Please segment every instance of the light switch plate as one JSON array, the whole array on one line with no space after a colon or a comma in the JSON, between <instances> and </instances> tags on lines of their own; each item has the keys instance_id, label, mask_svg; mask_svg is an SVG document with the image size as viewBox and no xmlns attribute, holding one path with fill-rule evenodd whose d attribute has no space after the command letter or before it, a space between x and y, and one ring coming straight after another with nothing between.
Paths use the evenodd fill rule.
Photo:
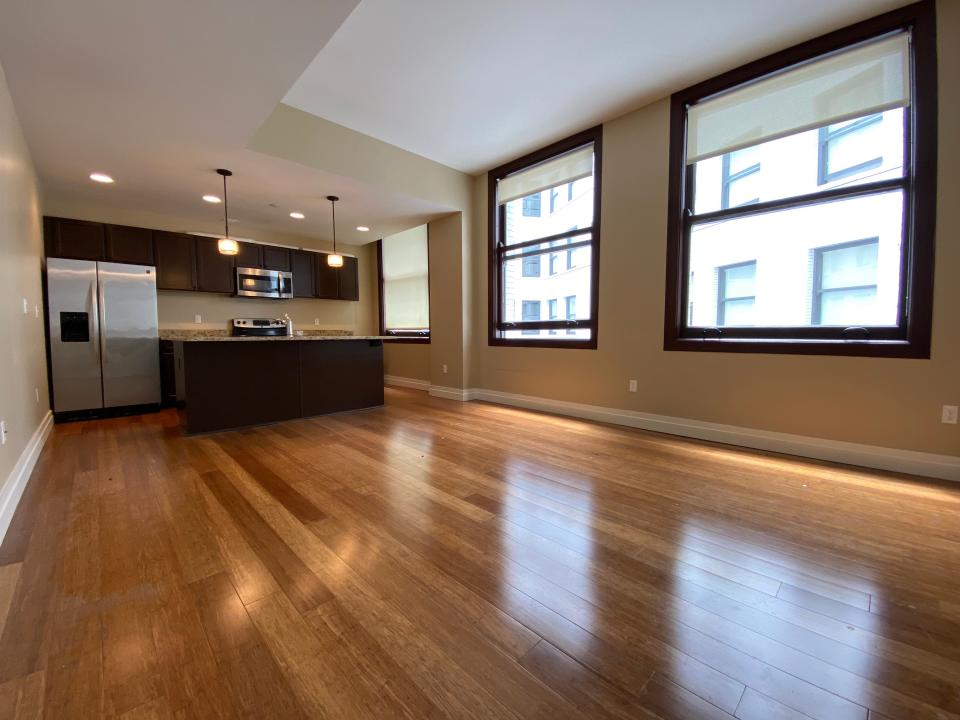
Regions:
<instances>
[{"instance_id":1,"label":"light switch plate","mask_svg":"<svg viewBox=\"0 0 960 720\"><path fill-rule=\"evenodd\" d=\"M943 405L942 410L942 423L947 424L958 424L958 406L954 405Z\"/></svg>"},{"instance_id":2,"label":"light switch plate","mask_svg":"<svg viewBox=\"0 0 960 720\"><path fill-rule=\"evenodd\" d=\"M5 420L0 420L0 444L5 444L7 440L7 431L6 427Z\"/></svg>"},{"instance_id":3,"label":"light switch plate","mask_svg":"<svg viewBox=\"0 0 960 720\"><path fill-rule=\"evenodd\" d=\"M23 298L22 300L23 306L23 313L24 315L28 314L29 308L29 304L27 298Z\"/></svg>"},{"instance_id":4,"label":"light switch plate","mask_svg":"<svg viewBox=\"0 0 960 720\"><path fill-rule=\"evenodd\" d=\"M195 314L194 319L194 323L197 324L202 324L202 316L199 314Z\"/></svg>"},{"instance_id":5,"label":"light switch plate","mask_svg":"<svg viewBox=\"0 0 960 720\"><path fill-rule=\"evenodd\" d=\"M638 383L636 379L630 379L629 381L628 388L629 392L634 393L638 391Z\"/></svg>"}]
</instances>

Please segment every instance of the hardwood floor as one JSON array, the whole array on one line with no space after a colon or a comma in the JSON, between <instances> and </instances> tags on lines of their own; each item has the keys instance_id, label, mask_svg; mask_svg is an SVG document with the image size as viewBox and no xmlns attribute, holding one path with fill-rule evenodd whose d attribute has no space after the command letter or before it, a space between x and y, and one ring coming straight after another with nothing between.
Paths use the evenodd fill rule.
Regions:
<instances>
[{"instance_id":1,"label":"hardwood floor","mask_svg":"<svg viewBox=\"0 0 960 720\"><path fill-rule=\"evenodd\" d=\"M960 718L960 487L785 458L483 404L438 400L416 391L388 389L386 407L197 438L182 437L174 413L56 426L0 551L0 718L544 718L621 718L783 720L923 720Z\"/></svg>"}]
</instances>

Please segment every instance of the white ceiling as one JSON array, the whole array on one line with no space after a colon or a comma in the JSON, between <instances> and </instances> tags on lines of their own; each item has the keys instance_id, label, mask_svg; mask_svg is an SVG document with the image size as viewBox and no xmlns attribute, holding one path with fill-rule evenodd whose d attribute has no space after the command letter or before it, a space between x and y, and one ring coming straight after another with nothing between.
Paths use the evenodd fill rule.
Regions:
<instances>
[{"instance_id":1,"label":"white ceiling","mask_svg":"<svg viewBox=\"0 0 960 720\"><path fill-rule=\"evenodd\" d=\"M465 172L477 173L588 126L614 117L698 81L803 40L905 4L907 0L565 0L487 0L472 2L444 0L363 0L284 98L287 104Z\"/></svg>"},{"instance_id":2,"label":"white ceiling","mask_svg":"<svg viewBox=\"0 0 960 720\"><path fill-rule=\"evenodd\" d=\"M357 4L355 0L162 0L4 0L0 5L0 59L46 195L70 198L72 205L86 203L167 214L194 222L183 230L215 231L222 226L222 206L201 202L203 193L222 195L221 179L213 169L225 166L236 173L230 182L230 215L239 221L231 229L239 236L257 237L251 227L330 238L330 210L324 196L337 193L338 240L359 243L409 227L422 217L449 209L246 149L251 138L297 78ZM109 173L117 183L102 186L87 180L92 171ZM292 210L304 212L307 218L298 222L287 215ZM360 223L373 229L366 235L353 230Z\"/></svg>"}]
</instances>

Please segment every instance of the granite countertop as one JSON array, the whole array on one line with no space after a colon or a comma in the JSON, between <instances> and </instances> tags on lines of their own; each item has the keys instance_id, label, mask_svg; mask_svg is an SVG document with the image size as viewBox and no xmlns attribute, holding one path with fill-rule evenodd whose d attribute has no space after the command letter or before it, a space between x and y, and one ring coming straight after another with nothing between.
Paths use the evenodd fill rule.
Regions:
<instances>
[{"instance_id":1,"label":"granite countertop","mask_svg":"<svg viewBox=\"0 0 960 720\"><path fill-rule=\"evenodd\" d=\"M345 331L328 331L306 330L303 335L285 336L247 336L237 337L230 335L226 330L168 330L160 329L159 336L161 340L193 342L245 342L268 341L321 341L366 340L384 340L389 338L385 336L359 336L350 334Z\"/></svg>"}]
</instances>

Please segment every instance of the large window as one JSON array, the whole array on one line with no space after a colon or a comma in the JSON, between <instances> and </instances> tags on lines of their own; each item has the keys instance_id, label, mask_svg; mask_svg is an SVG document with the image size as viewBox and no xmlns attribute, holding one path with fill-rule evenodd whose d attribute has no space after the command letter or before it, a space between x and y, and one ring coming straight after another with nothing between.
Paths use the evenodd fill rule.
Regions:
<instances>
[{"instance_id":1,"label":"large window","mask_svg":"<svg viewBox=\"0 0 960 720\"><path fill-rule=\"evenodd\" d=\"M430 342L429 305L428 229L423 225L385 238L378 242L378 253L380 329L381 335L396 337L397 341L416 342Z\"/></svg>"},{"instance_id":2,"label":"large window","mask_svg":"<svg viewBox=\"0 0 960 720\"><path fill-rule=\"evenodd\" d=\"M490 198L490 321L490 344L574 348L596 348L596 331L600 184L601 128L596 127L489 172ZM535 217L523 212L535 197L537 206L549 208L549 212ZM557 298L564 298L566 314L558 318Z\"/></svg>"},{"instance_id":3,"label":"large window","mask_svg":"<svg viewBox=\"0 0 960 720\"><path fill-rule=\"evenodd\" d=\"M671 172L665 348L673 350L772 352L929 357L936 169L936 60L933 3L918 3L814 40L675 94L671 103Z\"/></svg>"}]
</instances>

